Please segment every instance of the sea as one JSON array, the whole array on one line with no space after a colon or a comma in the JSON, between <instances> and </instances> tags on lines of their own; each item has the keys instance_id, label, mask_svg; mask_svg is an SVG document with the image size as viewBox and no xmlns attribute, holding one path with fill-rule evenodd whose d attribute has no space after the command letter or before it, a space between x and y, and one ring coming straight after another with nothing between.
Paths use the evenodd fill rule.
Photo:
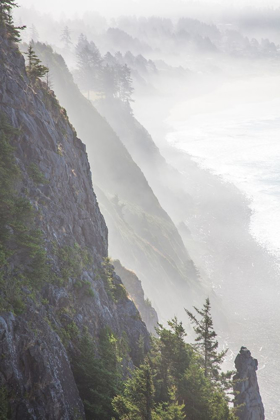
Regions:
<instances>
[{"instance_id":1,"label":"sea","mask_svg":"<svg viewBox=\"0 0 280 420\"><path fill-rule=\"evenodd\" d=\"M280 95L262 95L261 101L255 96L252 101L235 101L229 106L220 106L206 107L200 111L190 112L191 102L179 104L168 119L169 129L167 140L169 144L186 153L202 168L207 170L234 185L247 197L251 209L250 232L257 242L275 257L275 261L280 263ZM279 387L280 361L280 321L278 312L267 328L265 318L263 325L250 325L250 317L248 313L248 332L259 328L259 349L261 354L263 339L268 349L260 366L259 381L265 407L267 420L280 420L280 391ZM279 290L280 288L280 273L279 275ZM214 105L216 101L212 95ZM198 102L204 101L201 97Z\"/></svg>"},{"instance_id":2,"label":"sea","mask_svg":"<svg viewBox=\"0 0 280 420\"><path fill-rule=\"evenodd\" d=\"M252 212L250 227L251 233L260 244L280 259L280 98L267 102L244 104L216 113L194 115L189 117L186 121L176 122L176 130L168 134L167 139L174 146L188 153L199 166L206 169L232 183L249 198Z\"/></svg>"}]
</instances>

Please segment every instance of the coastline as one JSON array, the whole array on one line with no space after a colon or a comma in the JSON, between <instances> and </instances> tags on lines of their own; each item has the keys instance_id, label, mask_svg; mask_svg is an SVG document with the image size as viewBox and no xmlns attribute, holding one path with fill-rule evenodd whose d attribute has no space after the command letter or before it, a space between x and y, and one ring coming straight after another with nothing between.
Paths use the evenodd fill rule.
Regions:
<instances>
[{"instance_id":1,"label":"coastline","mask_svg":"<svg viewBox=\"0 0 280 420\"><path fill-rule=\"evenodd\" d=\"M207 170L199 167L187 153L169 146L164 154L169 157L169 163L173 165L184 175L186 182L186 188L193 201L193 207L184 221L187 227L179 229L189 254L198 268L213 286L216 294L221 298L229 325L229 331L220 330L219 335L227 340L227 344L235 355L241 345L248 346L259 361L259 380L266 411L267 420L276 420L280 418L280 408L278 398L274 396L274 390L280 388L280 369L278 363L280 355L280 339L274 336L280 316L279 299L279 271L277 259L258 243L252 236L250 232L250 218L252 213L250 209L250 201L238 188Z\"/></svg>"},{"instance_id":2,"label":"coastline","mask_svg":"<svg viewBox=\"0 0 280 420\"><path fill-rule=\"evenodd\" d=\"M280 291L279 279L280 275L278 261L268 250L258 243L250 231L250 221L252 214L250 207L250 200L233 184L199 166L190 155L167 142L166 138L170 130L166 122L169 113L166 104L162 104L160 115L156 122L140 117L139 118L149 130L166 161L179 172L184 180L184 188L189 197L189 201L185 203L183 224L176 220L182 238L191 257L205 280L212 284L217 295L221 300L229 325L226 329L216 321L218 334L230 349L232 354L237 354L241 345L248 347L259 361L259 382L265 408L267 420L278 420L280 416L280 405L274 390L280 388L280 368L278 362L280 355L280 340L276 333L280 317L279 299ZM228 368L232 369L232 360L228 360Z\"/></svg>"}]
</instances>

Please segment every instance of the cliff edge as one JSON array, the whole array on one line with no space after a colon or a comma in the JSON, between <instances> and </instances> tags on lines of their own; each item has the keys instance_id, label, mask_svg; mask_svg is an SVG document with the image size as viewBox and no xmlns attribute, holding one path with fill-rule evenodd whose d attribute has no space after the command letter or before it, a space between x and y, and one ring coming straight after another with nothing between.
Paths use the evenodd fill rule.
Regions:
<instances>
[{"instance_id":1,"label":"cliff edge","mask_svg":"<svg viewBox=\"0 0 280 420\"><path fill-rule=\"evenodd\" d=\"M141 339L146 350L149 345L149 334L133 302L129 299L120 279L114 272L107 257L107 228L92 187L91 174L85 147L70 123L65 110L61 108L53 93L46 84L37 79L32 81L26 72L24 59L15 44L8 39L3 30L0 35L0 304L0 413L14 420L47 419L71 420L85 418L85 400L88 399L82 386L88 378L85 366L93 362L93 355L98 360L103 360L103 380L106 374L106 352L111 354L117 345L123 348L122 355L124 369L131 367L138 356L137 342ZM112 383L112 374L107 387L98 391L103 395ZM89 350L86 360L85 344Z\"/></svg>"}]
</instances>

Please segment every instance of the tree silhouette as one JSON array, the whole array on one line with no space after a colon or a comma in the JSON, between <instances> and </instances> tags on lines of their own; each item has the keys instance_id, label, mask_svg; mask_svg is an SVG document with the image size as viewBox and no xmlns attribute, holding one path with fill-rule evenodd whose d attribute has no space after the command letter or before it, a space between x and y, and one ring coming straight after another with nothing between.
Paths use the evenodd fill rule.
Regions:
<instances>
[{"instance_id":1,"label":"tree silhouette","mask_svg":"<svg viewBox=\"0 0 280 420\"><path fill-rule=\"evenodd\" d=\"M129 102L133 101L131 97L132 94L134 90L132 83L131 72L128 66L125 64L125 65L120 67L119 70L119 84L120 88L119 91L119 95L120 99L124 102Z\"/></svg>"},{"instance_id":2,"label":"tree silhouette","mask_svg":"<svg viewBox=\"0 0 280 420\"><path fill-rule=\"evenodd\" d=\"M194 308L196 312L201 318L199 319L189 311L185 310L194 326L194 330L196 334L195 340L199 349L203 359L203 363L204 375L210 379L215 380L219 380L219 372L221 369L221 364L227 352L227 350L218 353L218 347L219 345L216 339L217 335L213 327L213 322L211 314L211 307L209 298L207 298L204 304L202 309Z\"/></svg>"},{"instance_id":3,"label":"tree silhouette","mask_svg":"<svg viewBox=\"0 0 280 420\"><path fill-rule=\"evenodd\" d=\"M38 78L40 78L46 75L49 71L49 69L41 63L40 59L37 56L32 46L32 43L30 43L28 49L27 53L24 54L27 56L28 63L26 67L26 70L28 75L32 81L34 81Z\"/></svg>"},{"instance_id":4,"label":"tree silhouette","mask_svg":"<svg viewBox=\"0 0 280 420\"><path fill-rule=\"evenodd\" d=\"M30 33L31 35L31 41L36 42L39 40L39 34L37 30L37 29L34 24L32 24Z\"/></svg>"},{"instance_id":5,"label":"tree silhouette","mask_svg":"<svg viewBox=\"0 0 280 420\"><path fill-rule=\"evenodd\" d=\"M8 39L9 39L15 42L19 42L20 40L20 32L21 30L26 28L26 26L15 26L13 21L12 12L12 11L14 7L18 7L17 3L13 0L0 0L0 29L4 29L7 35Z\"/></svg>"},{"instance_id":6,"label":"tree silhouette","mask_svg":"<svg viewBox=\"0 0 280 420\"><path fill-rule=\"evenodd\" d=\"M71 44L72 44L71 38L71 34L69 30L68 26L65 26L65 27L62 32L61 39L61 40L64 44L65 49L69 49Z\"/></svg>"},{"instance_id":7,"label":"tree silhouette","mask_svg":"<svg viewBox=\"0 0 280 420\"><path fill-rule=\"evenodd\" d=\"M89 42L85 36L81 33L78 43L76 47L76 53L78 64L78 82L81 88L82 89L88 91L88 98L89 96L89 92L92 91L99 92L101 89L101 83L102 61L101 55L99 51L94 42Z\"/></svg>"}]
</instances>

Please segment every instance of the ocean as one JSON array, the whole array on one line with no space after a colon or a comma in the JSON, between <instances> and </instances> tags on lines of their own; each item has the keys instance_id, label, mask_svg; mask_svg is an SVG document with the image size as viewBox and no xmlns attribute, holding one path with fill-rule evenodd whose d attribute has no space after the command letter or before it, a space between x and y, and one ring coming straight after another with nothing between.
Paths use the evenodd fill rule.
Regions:
<instances>
[{"instance_id":1,"label":"ocean","mask_svg":"<svg viewBox=\"0 0 280 420\"><path fill-rule=\"evenodd\" d=\"M252 234L259 243L280 259L280 98L273 101L242 105L232 109L217 113L191 116L187 121L176 124L176 131L169 133L168 140L172 145L188 153L199 166L206 169L232 183L237 187L249 198L252 211L251 224L250 228Z\"/></svg>"},{"instance_id":2,"label":"ocean","mask_svg":"<svg viewBox=\"0 0 280 420\"><path fill-rule=\"evenodd\" d=\"M250 225L250 232L253 237L274 259L280 265L280 98L273 98L266 101L236 104L230 107L206 112L196 113L187 112L184 120L184 102L180 106L180 112L173 113L173 118L169 118L169 131L167 138L169 144L188 154L191 158L200 168L205 169L216 175L223 181L233 184L246 196L251 210ZM271 305L269 295L264 299L263 308L258 309L263 312L263 319L256 321L254 317L250 318L250 309L243 325L242 339L247 336L253 347L253 356L258 358L260 363L259 378L260 386L265 406L267 420L279 420L280 412L280 383L279 379L280 371L279 361L280 353L280 336L279 332L280 312L277 308L278 295L280 301L280 270L279 273L279 283L271 293ZM248 292L244 284L244 293Z\"/></svg>"}]
</instances>

